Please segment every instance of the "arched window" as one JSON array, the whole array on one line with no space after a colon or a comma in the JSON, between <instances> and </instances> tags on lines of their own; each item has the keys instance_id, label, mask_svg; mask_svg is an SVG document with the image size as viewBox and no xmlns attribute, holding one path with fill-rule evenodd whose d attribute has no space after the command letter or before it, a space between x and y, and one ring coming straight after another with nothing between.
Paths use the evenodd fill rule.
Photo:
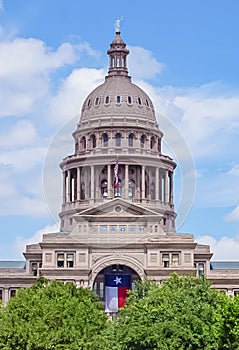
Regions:
<instances>
[{"instance_id":1,"label":"arched window","mask_svg":"<svg viewBox=\"0 0 239 350\"><path fill-rule=\"evenodd\" d=\"M145 146L145 135L142 135L140 139L140 144L141 148L144 148Z\"/></svg>"},{"instance_id":2,"label":"arched window","mask_svg":"<svg viewBox=\"0 0 239 350\"><path fill-rule=\"evenodd\" d=\"M121 97L118 95L116 99L117 104L119 104L121 101Z\"/></svg>"},{"instance_id":3,"label":"arched window","mask_svg":"<svg viewBox=\"0 0 239 350\"><path fill-rule=\"evenodd\" d=\"M142 104L141 99L139 96L137 100L139 105L141 105Z\"/></svg>"},{"instance_id":4,"label":"arched window","mask_svg":"<svg viewBox=\"0 0 239 350\"><path fill-rule=\"evenodd\" d=\"M97 136L93 135L91 137L91 142L92 148L96 148L96 137Z\"/></svg>"},{"instance_id":5,"label":"arched window","mask_svg":"<svg viewBox=\"0 0 239 350\"><path fill-rule=\"evenodd\" d=\"M106 96L105 100L105 104L109 104L109 96Z\"/></svg>"},{"instance_id":6,"label":"arched window","mask_svg":"<svg viewBox=\"0 0 239 350\"><path fill-rule=\"evenodd\" d=\"M81 149L86 149L86 139L84 135L81 139L80 143Z\"/></svg>"},{"instance_id":7,"label":"arched window","mask_svg":"<svg viewBox=\"0 0 239 350\"><path fill-rule=\"evenodd\" d=\"M107 180L105 179L104 178L101 182L101 193L104 198L106 198L108 195L108 189Z\"/></svg>"},{"instance_id":8,"label":"arched window","mask_svg":"<svg viewBox=\"0 0 239 350\"><path fill-rule=\"evenodd\" d=\"M132 133L130 133L128 139L128 145L129 147L133 147L134 145L134 134Z\"/></svg>"},{"instance_id":9,"label":"arched window","mask_svg":"<svg viewBox=\"0 0 239 350\"><path fill-rule=\"evenodd\" d=\"M95 102L96 107L99 103L99 97L96 97Z\"/></svg>"},{"instance_id":10,"label":"arched window","mask_svg":"<svg viewBox=\"0 0 239 350\"><path fill-rule=\"evenodd\" d=\"M128 185L128 197L130 198L134 198L135 196L135 181L131 179L130 178Z\"/></svg>"},{"instance_id":11,"label":"arched window","mask_svg":"<svg viewBox=\"0 0 239 350\"><path fill-rule=\"evenodd\" d=\"M155 198L155 184L156 183L152 182L150 188L150 195L152 200L155 200L156 196Z\"/></svg>"},{"instance_id":12,"label":"arched window","mask_svg":"<svg viewBox=\"0 0 239 350\"><path fill-rule=\"evenodd\" d=\"M156 137L152 136L150 142L150 148L153 149L154 149L155 143L156 143L155 138Z\"/></svg>"},{"instance_id":13,"label":"arched window","mask_svg":"<svg viewBox=\"0 0 239 350\"><path fill-rule=\"evenodd\" d=\"M116 139L116 147L120 147L121 145L121 134L119 133L117 133L115 137Z\"/></svg>"},{"instance_id":14,"label":"arched window","mask_svg":"<svg viewBox=\"0 0 239 350\"><path fill-rule=\"evenodd\" d=\"M103 147L108 147L108 134L106 133L104 133L102 138L103 142Z\"/></svg>"}]
</instances>

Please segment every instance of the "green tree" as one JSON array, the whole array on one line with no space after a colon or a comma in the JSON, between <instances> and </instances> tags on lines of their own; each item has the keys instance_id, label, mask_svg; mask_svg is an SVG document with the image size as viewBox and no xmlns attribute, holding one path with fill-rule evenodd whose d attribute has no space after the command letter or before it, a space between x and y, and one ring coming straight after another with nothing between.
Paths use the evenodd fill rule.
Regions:
<instances>
[{"instance_id":1,"label":"green tree","mask_svg":"<svg viewBox=\"0 0 239 350\"><path fill-rule=\"evenodd\" d=\"M219 349L221 319L217 316L218 292L210 288L209 282L205 278L183 277L173 274L160 288L155 282L139 282L134 290L128 299L128 306L122 310L110 333L109 338L113 344L112 349L151 350L155 349L166 350L212 350Z\"/></svg>"},{"instance_id":2,"label":"green tree","mask_svg":"<svg viewBox=\"0 0 239 350\"><path fill-rule=\"evenodd\" d=\"M1 310L0 321L0 349L7 350L45 350L52 349L56 350L71 349L79 350L84 349L90 350L99 349L103 340L102 335L107 325L107 320L102 305L90 289L77 288L71 283L64 284L58 281L49 282L41 277L33 287L19 290L16 296L10 300L5 308Z\"/></svg>"}]
</instances>

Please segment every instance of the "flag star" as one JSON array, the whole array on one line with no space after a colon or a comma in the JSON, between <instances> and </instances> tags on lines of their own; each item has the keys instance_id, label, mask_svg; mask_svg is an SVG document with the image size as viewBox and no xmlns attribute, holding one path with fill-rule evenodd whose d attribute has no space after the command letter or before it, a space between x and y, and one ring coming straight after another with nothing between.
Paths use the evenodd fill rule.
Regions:
<instances>
[{"instance_id":1,"label":"flag star","mask_svg":"<svg viewBox=\"0 0 239 350\"><path fill-rule=\"evenodd\" d=\"M116 276L115 280L113 281L117 284L116 285L123 283L121 281L121 277Z\"/></svg>"}]
</instances>

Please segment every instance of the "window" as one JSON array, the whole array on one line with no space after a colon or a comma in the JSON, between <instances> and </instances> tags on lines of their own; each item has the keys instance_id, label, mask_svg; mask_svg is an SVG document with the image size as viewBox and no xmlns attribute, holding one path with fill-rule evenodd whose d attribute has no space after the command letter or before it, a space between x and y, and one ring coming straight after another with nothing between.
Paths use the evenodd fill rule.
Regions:
<instances>
[{"instance_id":1,"label":"window","mask_svg":"<svg viewBox=\"0 0 239 350\"><path fill-rule=\"evenodd\" d=\"M135 197L135 181L131 179L130 178L128 185L128 197L131 198Z\"/></svg>"},{"instance_id":2,"label":"window","mask_svg":"<svg viewBox=\"0 0 239 350\"><path fill-rule=\"evenodd\" d=\"M144 148L145 144L145 135L142 135L140 139L140 144L141 148Z\"/></svg>"},{"instance_id":3,"label":"window","mask_svg":"<svg viewBox=\"0 0 239 350\"><path fill-rule=\"evenodd\" d=\"M146 100L145 102L147 107L149 107L149 103L147 99Z\"/></svg>"},{"instance_id":4,"label":"window","mask_svg":"<svg viewBox=\"0 0 239 350\"><path fill-rule=\"evenodd\" d=\"M81 145L81 149L86 149L86 138L83 136L81 139L80 143Z\"/></svg>"},{"instance_id":5,"label":"window","mask_svg":"<svg viewBox=\"0 0 239 350\"><path fill-rule=\"evenodd\" d=\"M233 296L238 296L239 294L239 290L234 290L233 294L235 295Z\"/></svg>"},{"instance_id":6,"label":"window","mask_svg":"<svg viewBox=\"0 0 239 350\"><path fill-rule=\"evenodd\" d=\"M153 149L154 149L154 147L156 142L154 137L151 137L150 144L150 148Z\"/></svg>"},{"instance_id":7,"label":"window","mask_svg":"<svg viewBox=\"0 0 239 350\"><path fill-rule=\"evenodd\" d=\"M109 96L106 96L105 100L105 104L109 104Z\"/></svg>"},{"instance_id":8,"label":"window","mask_svg":"<svg viewBox=\"0 0 239 350\"><path fill-rule=\"evenodd\" d=\"M108 147L108 134L104 133L103 136L103 147Z\"/></svg>"},{"instance_id":9,"label":"window","mask_svg":"<svg viewBox=\"0 0 239 350\"><path fill-rule=\"evenodd\" d=\"M127 100L128 102L128 104L132 104L132 100L131 96L128 96Z\"/></svg>"},{"instance_id":10,"label":"window","mask_svg":"<svg viewBox=\"0 0 239 350\"><path fill-rule=\"evenodd\" d=\"M64 253L58 253L57 256L57 267L60 268L64 267Z\"/></svg>"},{"instance_id":11,"label":"window","mask_svg":"<svg viewBox=\"0 0 239 350\"><path fill-rule=\"evenodd\" d=\"M38 268L37 263L32 263L31 266L31 268L33 276L37 276L37 272Z\"/></svg>"},{"instance_id":12,"label":"window","mask_svg":"<svg viewBox=\"0 0 239 350\"><path fill-rule=\"evenodd\" d=\"M162 254L162 264L164 268L168 268L169 266L169 254Z\"/></svg>"},{"instance_id":13,"label":"window","mask_svg":"<svg viewBox=\"0 0 239 350\"><path fill-rule=\"evenodd\" d=\"M16 295L16 289L11 289L10 292L10 298L17 296Z\"/></svg>"},{"instance_id":14,"label":"window","mask_svg":"<svg viewBox=\"0 0 239 350\"><path fill-rule=\"evenodd\" d=\"M122 134L118 133L116 135L116 147L120 147L121 145L121 135Z\"/></svg>"},{"instance_id":15,"label":"window","mask_svg":"<svg viewBox=\"0 0 239 350\"><path fill-rule=\"evenodd\" d=\"M108 186L106 178L105 180L104 178L101 182L101 194L102 194L104 198L108 196L108 192L107 188Z\"/></svg>"},{"instance_id":16,"label":"window","mask_svg":"<svg viewBox=\"0 0 239 350\"><path fill-rule=\"evenodd\" d=\"M132 133L130 133L128 139L128 145L129 147L133 147L134 143L134 134Z\"/></svg>"},{"instance_id":17,"label":"window","mask_svg":"<svg viewBox=\"0 0 239 350\"><path fill-rule=\"evenodd\" d=\"M97 136L93 135L91 137L91 142L92 148L96 148L96 137Z\"/></svg>"},{"instance_id":18,"label":"window","mask_svg":"<svg viewBox=\"0 0 239 350\"><path fill-rule=\"evenodd\" d=\"M121 97L119 96L117 96L116 101L118 105L121 101Z\"/></svg>"},{"instance_id":19,"label":"window","mask_svg":"<svg viewBox=\"0 0 239 350\"><path fill-rule=\"evenodd\" d=\"M90 107L91 105L91 100L88 100L88 102L87 106Z\"/></svg>"},{"instance_id":20,"label":"window","mask_svg":"<svg viewBox=\"0 0 239 350\"><path fill-rule=\"evenodd\" d=\"M198 266L198 274L199 276L203 276L204 274L204 263L199 263Z\"/></svg>"},{"instance_id":21,"label":"window","mask_svg":"<svg viewBox=\"0 0 239 350\"><path fill-rule=\"evenodd\" d=\"M95 105L97 106L99 103L99 98L97 96L95 100Z\"/></svg>"},{"instance_id":22,"label":"window","mask_svg":"<svg viewBox=\"0 0 239 350\"><path fill-rule=\"evenodd\" d=\"M0 289L0 300L3 300L3 291L4 290Z\"/></svg>"},{"instance_id":23,"label":"window","mask_svg":"<svg viewBox=\"0 0 239 350\"><path fill-rule=\"evenodd\" d=\"M67 267L70 268L74 267L74 253L67 253L66 258L67 263Z\"/></svg>"},{"instance_id":24,"label":"window","mask_svg":"<svg viewBox=\"0 0 239 350\"><path fill-rule=\"evenodd\" d=\"M139 96L137 100L139 105L141 105L142 104L141 99Z\"/></svg>"},{"instance_id":25,"label":"window","mask_svg":"<svg viewBox=\"0 0 239 350\"><path fill-rule=\"evenodd\" d=\"M178 267L179 265L179 254L172 254L172 265L171 263L172 267Z\"/></svg>"}]
</instances>

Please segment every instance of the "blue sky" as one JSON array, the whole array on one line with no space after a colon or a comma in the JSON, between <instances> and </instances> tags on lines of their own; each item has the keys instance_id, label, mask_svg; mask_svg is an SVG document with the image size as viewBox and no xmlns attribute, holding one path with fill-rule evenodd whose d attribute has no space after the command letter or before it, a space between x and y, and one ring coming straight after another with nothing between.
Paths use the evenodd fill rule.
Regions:
<instances>
[{"instance_id":1,"label":"blue sky","mask_svg":"<svg viewBox=\"0 0 239 350\"><path fill-rule=\"evenodd\" d=\"M239 260L239 140L239 45L238 41L239 25L238 17L239 3L235 0L220 1L152 0L146 3L133 0L112 1L40 0L0 0L0 216L1 232L0 259L20 259L25 244L39 240L43 232L53 232L57 230L57 213L60 209L61 175L58 165L62 158L71 152L73 141L70 134L74 131L83 100L92 89L103 81L107 71L108 59L106 52L114 36L114 21L122 15L121 29L122 35L131 52L128 63L133 82L145 89L152 98L157 112L167 117L171 124L171 131L178 130L183 144L191 151L196 173L196 189L192 208L180 223L179 232L193 233L199 242L211 244L215 259ZM182 172L184 165L183 155L177 157L178 150L169 145L179 164L175 174L176 198L176 211L182 195L194 195L185 185L190 174ZM54 153L58 141L62 147ZM186 179L182 187L182 176ZM51 192L52 196L47 195L46 190Z\"/></svg>"}]
</instances>

